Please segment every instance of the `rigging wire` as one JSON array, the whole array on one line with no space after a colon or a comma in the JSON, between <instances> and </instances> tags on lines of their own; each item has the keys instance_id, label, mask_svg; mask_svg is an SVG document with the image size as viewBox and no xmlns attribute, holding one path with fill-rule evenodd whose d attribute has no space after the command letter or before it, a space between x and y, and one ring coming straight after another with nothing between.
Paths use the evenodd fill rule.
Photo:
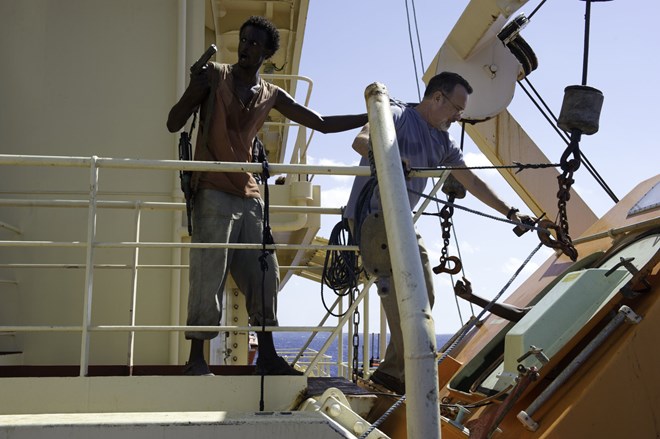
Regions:
<instances>
[{"instance_id":1,"label":"rigging wire","mask_svg":"<svg viewBox=\"0 0 660 439\"><path fill-rule=\"evenodd\" d=\"M531 19L536 12L541 8L546 1L547 0L542 0L539 5L535 8L527 18L528 20L532 20Z\"/></svg>"},{"instance_id":2,"label":"rigging wire","mask_svg":"<svg viewBox=\"0 0 660 439\"><path fill-rule=\"evenodd\" d=\"M589 43L591 7L591 0L586 0L585 21L583 59L582 86L587 85L588 58L589 50Z\"/></svg>"},{"instance_id":3,"label":"rigging wire","mask_svg":"<svg viewBox=\"0 0 660 439\"><path fill-rule=\"evenodd\" d=\"M517 82L533 103L562 139L567 145L570 143L567 137L567 133L563 133L556 125L558 120L538 92L533 86L526 76L524 80L529 86L545 108L545 112L521 82ZM579 152L580 157L588 171L605 192L615 203L619 203L619 199L581 150ZM587 79L587 74L589 47L590 9L591 0L586 1L584 42L583 63L582 85L586 85ZM547 0L543 0L532 12L527 18L528 23L533 16L544 4ZM554 123L549 119L548 114L552 117Z\"/></svg>"},{"instance_id":4,"label":"rigging wire","mask_svg":"<svg viewBox=\"0 0 660 439\"><path fill-rule=\"evenodd\" d=\"M535 254L543 245L539 243L502 289L479 314L480 315L464 328L461 333L456 339L442 354L438 362L442 362L472 329L472 328L508 288ZM361 435L360 439L365 438L405 401L407 395L404 395L392 406ZM586 85L588 50L590 0L587 1L584 56L583 65L583 85ZM595 179L605 191L615 202L619 201L593 166L589 162L580 150L581 157L589 164L585 166ZM408 6L407 0L405 0L409 34L418 94L421 102L421 97L417 75L417 69L414 51ZM550 124L555 127L547 115L522 84L519 80L518 82L525 92ZM457 205L453 206L484 216L501 221L503 220ZM542 0L529 16L528 21L539 10L546 0ZM461 136L461 152L463 149L465 126L463 122ZM452 204L433 197L427 197L434 200L437 208L439 203ZM555 128L562 139L568 144L569 142L559 130ZM541 101L553 118L557 120L541 98ZM486 168L509 168L517 166L499 166L497 167L483 167ZM415 17L415 25L417 28L416 16L414 9L414 0L411 0ZM425 197L425 195L409 189L409 191ZM529 81L525 78L532 89L538 94ZM556 167L556 165L538 166L539 167ZM419 43L419 35L417 31L418 45ZM420 59L421 57L421 44L420 46ZM524 169L521 167L518 172Z\"/></svg>"},{"instance_id":5,"label":"rigging wire","mask_svg":"<svg viewBox=\"0 0 660 439\"><path fill-rule=\"evenodd\" d=\"M451 225L458 258L462 261L462 256L457 236L456 227L453 220ZM465 325L462 318L462 314L459 307L458 296L454 294L455 300L456 298L456 303L461 323L461 326ZM473 318L475 314L474 310L474 306L472 302L468 302L472 316ZM465 267L461 263L461 271L463 279L466 279ZM455 286L454 276L450 273L451 284Z\"/></svg>"},{"instance_id":6,"label":"rigging wire","mask_svg":"<svg viewBox=\"0 0 660 439\"><path fill-rule=\"evenodd\" d=\"M264 335L266 332L265 290L266 278L266 273L269 269L267 257L272 251L267 249L267 245L274 244L274 240L272 234L269 220L270 208L268 181L270 173L268 160L264 158L262 165L262 180L264 184L264 202L263 215L262 245L261 254L258 259L259 260L262 274L261 283L261 306L262 318L261 331ZM259 410L263 413L265 406L264 398L265 392L265 370L262 368L260 372L260 389Z\"/></svg>"},{"instance_id":7,"label":"rigging wire","mask_svg":"<svg viewBox=\"0 0 660 439\"><path fill-rule=\"evenodd\" d=\"M454 221L452 223L452 229L456 248L458 254L459 260L462 260L462 257L458 240ZM462 153L464 151L465 135L465 122L461 120L461 126L460 149ZM461 324L462 327L464 324L457 295L455 293L454 295L458 312ZM472 303L468 301L469 306L472 316L474 316L474 307ZM461 263L461 269L463 277L465 278L465 270L463 265ZM452 285L455 285L453 275L450 274L450 278ZM439 220L440 222L440 218L438 215ZM436 202L436 207L438 204Z\"/></svg>"},{"instance_id":8,"label":"rigging wire","mask_svg":"<svg viewBox=\"0 0 660 439\"><path fill-rule=\"evenodd\" d=\"M464 324L464 322L458 299L458 296L454 294L455 303L458 314L459 320L462 327ZM441 216L441 212L440 203L436 201L435 203L436 209L436 214L432 214L437 217L440 224L442 221ZM452 222L452 228L457 248L458 246L458 241L456 238L456 233L455 228ZM437 185L436 178L432 178L432 182L434 187ZM453 275L450 275L452 284L453 286ZM460 260L460 247L458 250L459 258Z\"/></svg>"},{"instance_id":9,"label":"rigging wire","mask_svg":"<svg viewBox=\"0 0 660 439\"><path fill-rule=\"evenodd\" d=\"M415 4L415 0L411 0L411 2L415 27L418 47L419 54L422 73L425 70L422 52L421 42L419 34L419 27L417 21L416 11Z\"/></svg>"},{"instance_id":10,"label":"rigging wire","mask_svg":"<svg viewBox=\"0 0 660 439\"><path fill-rule=\"evenodd\" d=\"M412 56L415 72L415 82L417 86L419 100L421 101L421 93L420 93L418 76L412 36L410 17L408 6L408 0L404 0L406 5L407 19ZM415 31L422 73L425 70L420 36L416 13L415 0L410 0L412 8ZM460 148L462 152L464 148L465 130L465 122L462 122L461 141ZM457 296L455 298L458 315L462 326L463 324L463 319ZM460 250L455 227L452 223L452 229L454 232L454 238L458 253L460 258ZM440 216L440 209L438 201L435 202L437 212L438 220L441 221ZM474 314L473 305L470 302L470 308L473 316ZM450 274L452 285L453 283L453 276ZM435 178L433 178L433 184L436 184ZM463 269L463 276L465 273Z\"/></svg>"},{"instance_id":11,"label":"rigging wire","mask_svg":"<svg viewBox=\"0 0 660 439\"><path fill-rule=\"evenodd\" d=\"M473 209L455 203L451 203L429 195L410 189L407 190L412 193L439 203L472 213L477 215L497 221L517 226L521 226L520 222L507 219L501 218ZM548 230L537 225L522 225L528 230L532 230L541 231L549 234ZM436 216L436 213L420 212L421 215Z\"/></svg>"},{"instance_id":12,"label":"rigging wire","mask_svg":"<svg viewBox=\"0 0 660 439\"><path fill-rule=\"evenodd\" d=\"M518 81L518 83L525 93L564 142L567 146L570 142L566 133L559 129L556 124L558 120L557 118L538 92L526 77L524 80L534 93L534 97L521 81ZM605 192L616 204L620 200L585 155L583 151L579 151L580 157L588 171ZM541 109L541 103L543 107ZM536 99L540 101L540 103Z\"/></svg>"},{"instance_id":13,"label":"rigging wire","mask_svg":"<svg viewBox=\"0 0 660 439\"><path fill-rule=\"evenodd\" d=\"M454 166L432 167L411 167L409 171L436 171L440 169L449 170L470 170L493 169L516 169L520 172L525 169L537 169L553 167L560 167L561 164L546 163L532 164L524 164L516 162L512 165L490 165L468 166Z\"/></svg>"},{"instance_id":14,"label":"rigging wire","mask_svg":"<svg viewBox=\"0 0 660 439\"><path fill-rule=\"evenodd\" d=\"M495 296L482 310L479 314L476 319L472 319L470 323L465 327L461 329L460 334L454 341L442 354L437 363L441 363L462 341L473 328L491 308L504 293L527 265L542 246L540 242L532 251L523 262L500 291ZM374 422L358 439L365 439L371 432L377 428L397 409L406 401L406 395L402 395L389 409L385 411L381 417Z\"/></svg>"},{"instance_id":15,"label":"rigging wire","mask_svg":"<svg viewBox=\"0 0 660 439\"><path fill-rule=\"evenodd\" d=\"M418 98L421 102L421 93L419 85L417 66L414 49L412 33L410 16L408 4L408 0L404 0L405 3L407 20L409 37L410 44L413 63L414 71L415 82L417 89Z\"/></svg>"},{"instance_id":16,"label":"rigging wire","mask_svg":"<svg viewBox=\"0 0 660 439\"><path fill-rule=\"evenodd\" d=\"M451 227L453 234L455 245L456 246L459 259L461 259L461 253L456 230L455 225L452 221ZM463 319L462 312L458 299L458 295L454 294L455 303L459 319L462 327L465 324ZM465 123L462 123L462 128L460 144L460 149L462 153L464 149L464 145ZM440 210L440 203L436 201L435 204L436 208L436 212L438 219L438 221L441 225L442 221ZM474 311L473 304L469 303L471 313L474 317ZM450 280L452 285L454 285L454 279L452 274L450 274ZM461 263L461 270L463 274L463 277L465 277L465 272L464 268ZM436 179L432 177L433 186L436 187ZM426 213L422 213L423 215Z\"/></svg>"}]
</instances>

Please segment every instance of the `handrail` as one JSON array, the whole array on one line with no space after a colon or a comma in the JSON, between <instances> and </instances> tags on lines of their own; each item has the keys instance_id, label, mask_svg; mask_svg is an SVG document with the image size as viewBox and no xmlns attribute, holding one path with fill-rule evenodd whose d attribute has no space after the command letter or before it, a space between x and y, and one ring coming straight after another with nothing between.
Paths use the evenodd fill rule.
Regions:
<instances>
[{"instance_id":1,"label":"handrail","mask_svg":"<svg viewBox=\"0 0 660 439\"><path fill-rule=\"evenodd\" d=\"M306 163L306 152L315 132L314 130L311 131L309 136L305 140L307 128L303 125L291 121L287 122L266 122L263 126L284 126L287 128L291 126L295 126L299 128L298 133L291 156L291 163ZM309 106L311 95L313 88L313 82L311 78L305 76L297 75L270 73L260 75L265 79L278 79L307 82L308 86L304 101L304 106Z\"/></svg>"},{"instance_id":2,"label":"handrail","mask_svg":"<svg viewBox=\"0 0 660 439\"><path fill-rule=\"evenodd\" d=\"M97 242L93 245L97 248L131 248L135 247L154 248L217 248L240 249L249 249L258 250L262 249L262 244L222 243L187 243L183 242L179 243L159 242ZM0 247L76 247L80 248L88 246L88 242L84 241L52 242L54 241L14 241L0 240ZM271 250L347 250L358 251L358 246L338 245L302 244L270 244L265 246L266 249Z\"/></svg>"},{"instance_id":3,"label":"handrail","mask_svg":"<svg viewBox=\"0 0 660 439\"><path fill-rule=\"evenodd\" d=\"M179 202L156 202L134 201L96 201L97 208L129 209L136 208L151 210L185 210L185 203ZM0 206L19 207L55 207L78 208L87 208L90 202L86 200L56 200L34 199L0 199ZM336 208L316 206L299 206L271 205L269 208L272 213L300 213L323 214L342 214L341 208Z\"/></svg>"},{"instance_id":4,"label":"handrail","mask_svg":"<svg viewBox=\"0 0 660 439\"><path fill-rule=\"evenodd\" d=\"M85 264L79 263L44 264L36 263L0 263L0 268L61 268L74 269L85 268ZM138 264L134 267L141 269L188 269L190 265L176 264ZM125 264L94 264L94 269L132 269L134 265ZM279 269L296 270L322 270L323 266L292 266L280 265Z\"/></svg>"},{"instance_id":5,"label":"handrail","mask_svg":"<svg viewBox=\"0 0 660 439\"><path fill-rule=\"evenodd\" d=\"M202 332L206 331L213 332L221 331L224 332L234 331L239 332L248 332L256 330L251 326L229 326L225 325L211 326L160 325L89 325L87 330L90 332L123 332L127 331L144 332L162 332L175 331L180 332L192 330ZM83 326L57 325L34 325L24 326L4 326L0 327L0 332L46 332L50 331L67 332L79 332L83 330ZM266 330L272 332L331 332L336 330L336 327L304 326L265 326Z\"/></svg>"},{"instance_id":6,"label":"handrail","mask_svg":"<svg viewBox=\"0 0 660 439\"><path fill-rule=\"evenodd\" d=\"M17 166L85 167L89 169L90 189L86 199L44 198L45 193L35 193L39 198L7 198L0 199L0 206L19 207L64 208L84 208L88 209L87 239L83 241L0 240L0 247L86 248L85 263L65 264L0 264L3 268L80 268L85 270L83 314L80 326L62 326L46 325L2 326L0 330L15 332L81 332L80 375L84 376L88 374L90 334L98 332L128 332L128 366L133 365L134 332L177 332L193 330L248 332L255 328L234 326L193 327L168 325L162 326L135 325L138 271L145 268L188 269L187 265L179 264L142 265L138 262L140 248L168 248L177 249L198 247L233 248L261 248L261 244L204 244L181 242L145 242L140 239L141 210L182 211L186 205L181 202L174 202L111 200L100 200L99 173L100 168L125 169L177 169L239 171L260 171L261 165L214 162L192 162L169 160L122 159L98 157L32 156L0 154L0 165ZM122 269L131 269L131 294L129 314L130 325L95 326L91 324L94 271L101 268ZM99 242L96 236L96 220L101 209L116 209L135 210L134 229L134 242ZM279 170L306 174L313 172L328 174L333 173L346 175L369 174L369 167L338 167L299 165L272 165ZM94 264L95 250L105 248L129 248L133 250L132 262L127 264ZM341 214L341 209L310 206L271 206L271 211L282 213ZM347 246L276 244L268 248L284 250L343 250L356 251L358 246ZM337 327L267 327L267 330L294 332L328 332L336 334L341 330ZM290 267L301 270L316 269L320 267ZM314 363L319 362L323 352L313 359ZM342 359L338 358L337 365L341 364Z\"/></svg>"},{"instance_id":7,"label":"handrail","mask_svg":"<svg viewBox=\"0 0 660 439\"><path fill-rule=\"evenodd\" d=\"M238 172L261 173L263 164L258 163L215 162L209 161L157 160L94 157L95 166L99 168L126 169L181 170L227 172ZM370 176L370 170L368 166L338 166L295 164L280 164L274 163L268 165L272 175L288 173L295 174L343 175L350 176ZM46 166L51 167L57 166L72 167L88 167L92 161L92 158L82 157L40 156L13 155L0 154L0 165ZM430 170L411 170L410 177L428 177L441 176L447 169L441 168Z\"/></svg>"},{"instance_id":8,"label":"handrail","mask_svg":"<svg viewBox=\"0 0 660 439\"><path fill-rule=\"evenodd\" d=\"M140 240L140 217L142 210L183 211L185 203L176 202L113 200L100 200L99 169L187 170L237 172L260 172L262 165L244 163L132 159L126 158L23 155L0 154L0 166L35 166L89 168L90 185L87 199L43 198L49 194L42 192L29 193L40 198L9 198L0 198L0 206L14 207L69 208L86 208L88 212L87 240L83 241L50 241L0 240L0 247L86 248L85 262L53 264L19 263L0 264L1 268L76 268L85 269L85 280L82 325L62 327L49 325L16 327L0 327L0 330L9 330L14 332L41 331L82 331L80 363L82 377L88 373L90 332L111 331L105 327L91 325L92 290L94 271L98 269L130 269L132 290L129 320L134 323L138 272L143 269L188 269L186 264L143 265L139 263L139 249L144 248L246 248L261 249L261 244L215 244L180 242L149 242ZM96 219L101 209L118 209L135 210L134 226L136 230L133 242L102 242L96 240ZM271 173L357 175L370 175L370 168L365 166L319 166L299 164L271 164ZM105 248L132 248L134 253L131 264L97 264L93 262L95 250ZM133 325L126 326L116 325L117 331L129 331L128 363L132 365L133 332L146 331L182 331L191 329L184 326L170 326L162 327ZM283 206L273 205L270 212L279 213L342 214L340 208L308 206ZM358 251L358 246L338 246L311 244L274 244L266 248L284 250L339 250ZM225 326L208 329L215 331L249 331L250 327ZM420 171L419 175L441 176L444 169ZM313 270L321 267L281 267L302 270ZM327 332L327 330L315 330L304 328L305 332ZM273 327L268 330L283 331ZM286 328L290 333L293 328ZM336 334L340 329L334 328ZM345 323L339 322L338 327ZM320 355L326 350L326 345Z\"/></svg>"}]
</instances>

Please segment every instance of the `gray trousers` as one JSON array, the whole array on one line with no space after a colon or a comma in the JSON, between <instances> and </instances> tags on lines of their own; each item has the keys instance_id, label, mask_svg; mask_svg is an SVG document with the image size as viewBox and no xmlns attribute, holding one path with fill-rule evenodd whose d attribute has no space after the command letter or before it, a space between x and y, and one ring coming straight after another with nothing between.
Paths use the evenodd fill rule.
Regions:
<instances>
[{"instance_id":1,"label":"gray trousers","mask_svg":"<svg viewBox=\"0 0 660 439\"><path fill-rule=\"evenodd\" d=\"M277 294L279 290L279 269L276 256L272 252L266 257L267 271L263 272L259 258L263 255L261 250L249 250L218 248L191 248L190 254L188 313L187 325L208 326L219 325L221 317L224 289L229 273L245 296L250 325L256 326L264 324L270 326L277 326ZM210 189L199 189L194 199L192 243L262 243L264 202L259 198L245 198ZM200 332L188 331L185 335L187 339L210 339L216 337L219 332ZM265 305L262 307L262 292Z\"/></svg>"},{"instance_id":2,"label":"gray trousers","mask_svg":"<svg viewBox=\"0 0 660 439\"><path fill-rule=\"evenodd\" d=\"M404 346L396 292L394 283L392 277L380 277L376 282L381 300L387 319L388 325L390 332L390 338L383 361L379 365L378 370L383 373L387 374L405 382L404 365ZM420 234L416 231L417 240L426 284L428 297L432 309L434 301L433 274L427 251Z\"/></svg>"}]
</instances>

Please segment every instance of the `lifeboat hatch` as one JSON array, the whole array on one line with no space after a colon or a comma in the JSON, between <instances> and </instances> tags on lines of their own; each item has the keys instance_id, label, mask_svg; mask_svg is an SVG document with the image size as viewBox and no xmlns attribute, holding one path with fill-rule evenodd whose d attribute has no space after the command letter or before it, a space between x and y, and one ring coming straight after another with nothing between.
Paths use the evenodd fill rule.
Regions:
<instances>
[{"instance_id":1,"label":"lifeboat hatch","mask_svg":"<svg viewBox=\"0 0 660 439\"><path fill-rule=\"evenodd\" d=\"M503 373L499 380L511 381L505 384L513 384L513 380L518 374L517 370L518 364L539 369L543 368L543 362L538 355L529 355L519 363L519 359L527 353L532 346L543 350L543 354L549 359L561 349L597 312L611 297L619 291L622 282L628 273L625 269L618 269L606 276L607 269L593 268L567 274L518 322L510 329L505 338L504 361Z\"/></svg>"}]
</instances>

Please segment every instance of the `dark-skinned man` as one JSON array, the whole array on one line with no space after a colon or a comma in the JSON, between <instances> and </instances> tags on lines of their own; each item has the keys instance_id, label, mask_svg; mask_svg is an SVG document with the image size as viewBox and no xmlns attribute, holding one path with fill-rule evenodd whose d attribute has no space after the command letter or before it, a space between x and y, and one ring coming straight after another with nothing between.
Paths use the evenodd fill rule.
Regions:
<instances>
[{"instance_id":1,"label":"dark-skinned man","mask_svg":"<svg viewBox=\"0 0 660 439\"><path fill-rule=\"evenodd\" d=\"M200 121L204 122L198 132L194 159L201 160L239 162L251 162L253 141L272 108L291 120L323 133L340 132L363 126L367 121L367 114L323 116L298 103L284 90L263 80L258 73L262 64L276 52L279 46L279 34L273 23L262 17L250 17L241 27L237 61L234 65L210 63L198 74L191 74L190 83L178 102L171 108L167 122L168 131L175 132L181 129L197 107L201 108ZM245 296L250 325L255 326L277 326L277 295L279 288L279 273L276 255L271 252L266 256L267 270L262 272L259 250L237 250L217 248L192 248L190 252L189 289L187 326L214 326L220 322L225 283L229 273ZM193 232L192 243L262 243L264 204L252 173L200 172L194 175ZM284 375L301 374L277 354L271 332L258 331L257 335L259 344L257 372L268 375ZM185 335L191 342L190 355L183 373L190 375L211 375L203 353L205 340L214 338L218 332L188 331ZM209 98L213 99L209 114ZM263 290L265 306L261 306Z\"/></svg>"}]
</instances>

